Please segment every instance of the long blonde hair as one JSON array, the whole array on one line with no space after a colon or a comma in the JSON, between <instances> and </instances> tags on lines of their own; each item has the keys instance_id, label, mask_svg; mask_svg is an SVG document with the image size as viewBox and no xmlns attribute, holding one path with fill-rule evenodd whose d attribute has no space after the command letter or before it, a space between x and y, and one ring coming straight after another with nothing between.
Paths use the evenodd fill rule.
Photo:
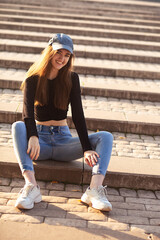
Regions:
<instances>
[{"instance_id":1,"label":"long blonde hair","mask_svg":"<svg viewBox=\"0 0 160 240\"><path fill-rule=\"evenodd\" d=\"M40 105L42 106L48 103L49 90L47 84L47 80L49 76L52 66L51 62L52 58L55 54L57 51L53 50L52 46L47 46L42 52L39 59L34 63L31 66L28 71L27 71L25 80L22 82L20 90L24 90L25 89L25 85L26 79L34 75L38 75L38 80L35 97L35 105ZM72 53L68 62L63 68L59 70L58 75L58 81L55 81L54 91L53 102L55 107L58 108L65 110L67 109L70 91L71 91L72 84L71 77L71 72L73 69L73 64L74 56Z\"/></svg>"}]
</instances>

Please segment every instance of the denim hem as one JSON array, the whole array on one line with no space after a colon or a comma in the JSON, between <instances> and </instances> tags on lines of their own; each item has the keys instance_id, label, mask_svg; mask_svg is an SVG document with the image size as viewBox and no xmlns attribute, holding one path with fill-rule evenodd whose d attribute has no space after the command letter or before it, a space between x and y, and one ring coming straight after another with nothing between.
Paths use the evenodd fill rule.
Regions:
<instances>
[{"instance_id":1,"label":"denim hem","mask_svg":"<svg viewBox=\"0 0 160 240\"><path fill-rule=\"evenodd\" d=\"M29 166L23 166L23 169L21 169L22 173L23 176L24 172L28 170L31 171L35 172L34 169Z\"/></svg>"},{"instance_id":2,"label":"denim hem","mask_svg":"<svg viewBox=\"0 0 160 240\"><path fill-rule=\"evenodd\" d=\"M92 176L95 175L101 175L105 176L106 175L100 172L95 173L93 172L92 172Z\"/></svg>"}]
</instances>

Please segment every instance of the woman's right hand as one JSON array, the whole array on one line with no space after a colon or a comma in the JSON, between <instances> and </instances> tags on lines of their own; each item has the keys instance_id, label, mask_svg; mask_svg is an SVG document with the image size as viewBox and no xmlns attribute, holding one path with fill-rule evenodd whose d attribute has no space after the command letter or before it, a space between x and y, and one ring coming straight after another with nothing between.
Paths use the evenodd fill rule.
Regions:
<instances>
[{"instance_id":1,"label":"woman's right hand","mask_svg":"<svg viewBox=\"0 0 160 240\"><path fill-rule=\"evenodd\" d=\"M32 136L29 138L28 145L27 154L29 154L32 161L33 160L37 160L38 156L39 158L40 149L39 140L37 136Z\"/></svg>"}]
</instances>

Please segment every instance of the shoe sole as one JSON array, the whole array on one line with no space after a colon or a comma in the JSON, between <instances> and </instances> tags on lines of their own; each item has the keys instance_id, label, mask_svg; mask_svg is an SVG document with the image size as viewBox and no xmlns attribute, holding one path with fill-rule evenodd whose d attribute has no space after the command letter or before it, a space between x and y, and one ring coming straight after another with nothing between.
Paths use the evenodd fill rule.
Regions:
<instances>
[{"instance_id":1,"label":"shoe sole","mask_svg":"<svg viewBox=\"0 0 160 240\"><path fill-rule=\"evenodd\" d=\"M21 204L20 203L14 206L20 209L28 209L28 210L33 208L34 207L34 203L38 203L42 201L42 196L41 195L37 197L33 204L33 205L24 206Z\"/></svg>"},{"instance_id":2,"label":"shoe sole","mask_svg":"<svg viewBox=\"0 0 160 240\"><path fill-rule=\"evenodd\" d=\"M88 206L101 211L111 211L113 209L109 207L105 208L98 208L93 206L91 202L87 203L87 202L81 200L81 202L87 205L88 205Z\"/></svg>"},{"instance_id":3,"label":"shoe sole","mask_svg":"<svg viewBox=\"0 0 160 240\"><path fill-rule=\"evenodd\" d=\"M32 207L28 207L26 206L24 207L23 205L19 204L17 205L15 205L15 207L21 209L25 209L29 210L33 208L34 207L34 203Z\"/></svg>"}]
</instances>

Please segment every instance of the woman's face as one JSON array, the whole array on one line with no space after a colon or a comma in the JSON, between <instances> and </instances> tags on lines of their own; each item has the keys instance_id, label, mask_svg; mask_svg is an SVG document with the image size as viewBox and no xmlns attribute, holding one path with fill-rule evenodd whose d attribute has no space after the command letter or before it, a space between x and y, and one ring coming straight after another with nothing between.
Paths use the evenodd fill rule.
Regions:
<instances>
[{"instance_id":1,"label":"woman's face","mask_svg":"<svg viewBox=\"0 0 160 240\"><path fill-rule=\"evenodd\" d=\"M52 65L54 69L59 70L67 64L70 58L71 54L68 50L62 49L61 49L57 50L57 51L53 57L51 61Z\"/></svg>"}]
</instances>

